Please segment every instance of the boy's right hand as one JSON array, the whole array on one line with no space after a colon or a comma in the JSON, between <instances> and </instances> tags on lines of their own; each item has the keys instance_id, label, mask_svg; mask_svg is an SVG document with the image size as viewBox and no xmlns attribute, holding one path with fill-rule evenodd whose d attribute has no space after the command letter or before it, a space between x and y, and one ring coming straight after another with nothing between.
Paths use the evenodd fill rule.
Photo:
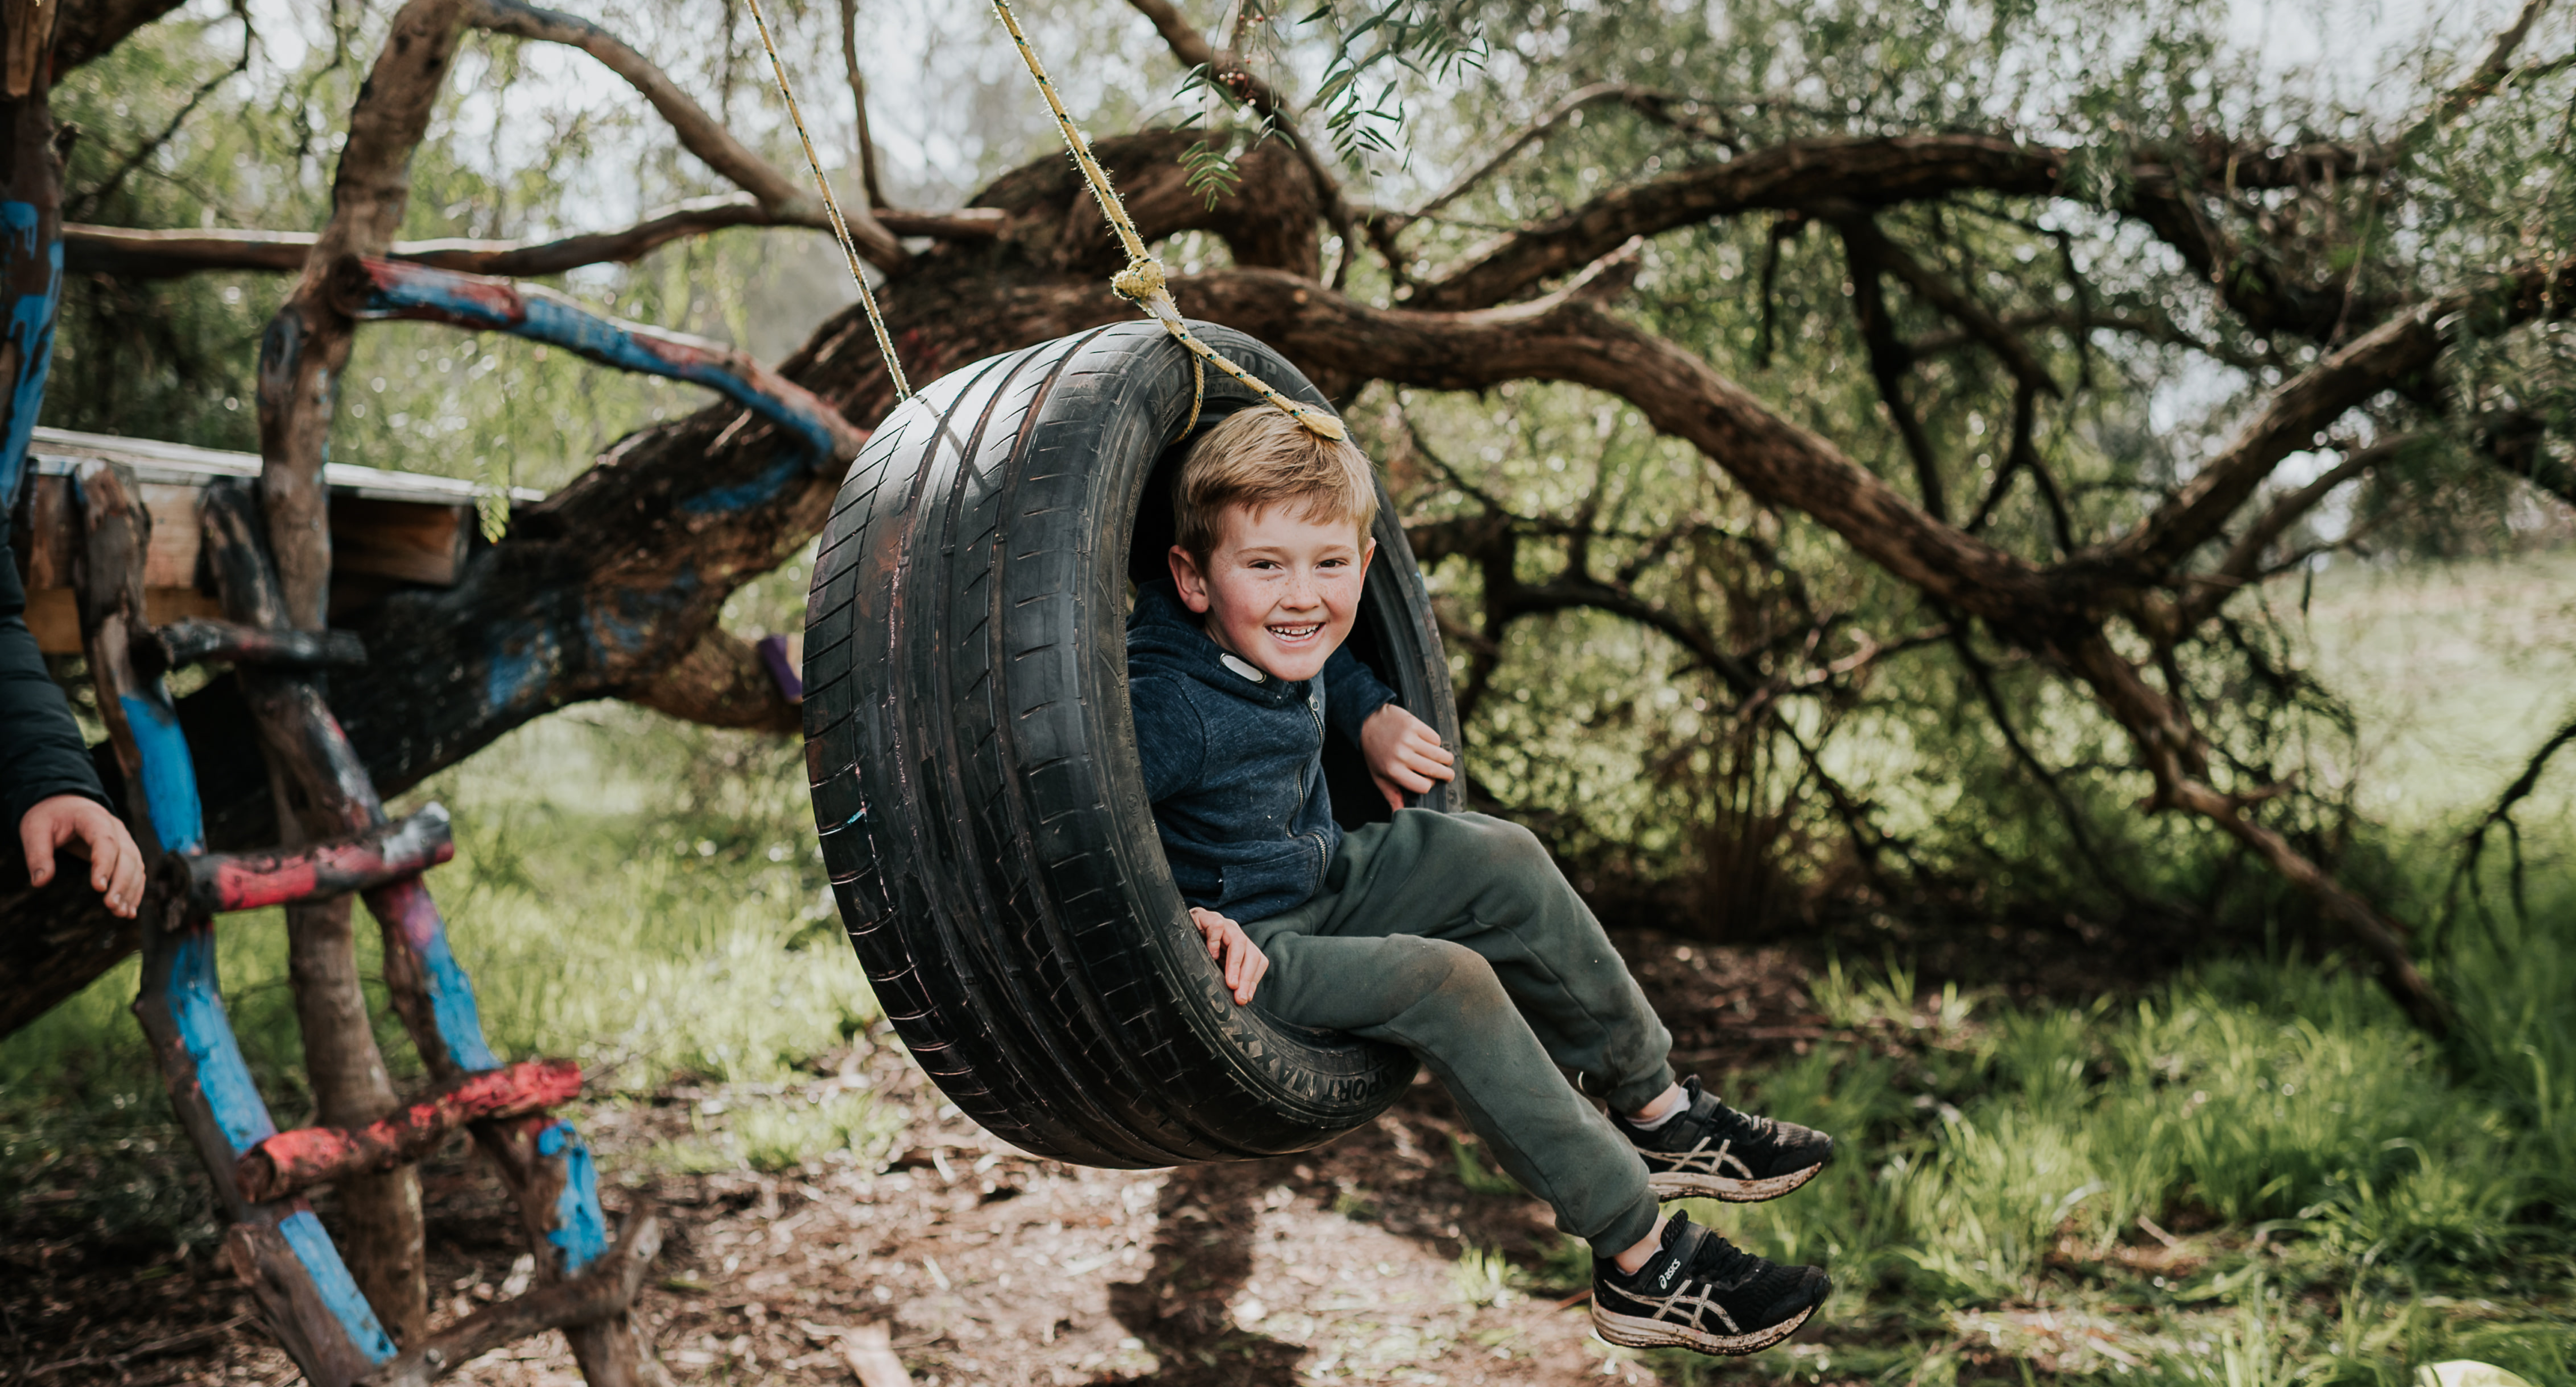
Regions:
<instances>
[{"instance_id":1,"label":"boy's right hand","mask_svg":"<svg viewBox=\"0 0 2576 1387\"><path fill-rule=\"evenodd\" d=\"M1436 730L1396 703L1385 703L1363 723L1360 734L1364 758L1375 783L1393 811L1405 808L1405 795L1429 793L1435 781L1452 781L1455 755L1443 745Z\"/></svg>"},{"instance_id":2,"label":"boy's right hand","mask_svg":"<svg viewBox=\"0 0 2576 1387\"><path fill-rule=\"evenodd\" d=\"M125 825L113 813L82 795L64 794L42 800L27 811L18 826L32 886L42 888L56 876L58 851L77 845L89 860L90 888L100 892L111 914L133 919L142 897L145 876L142 854Z\"/></svg>"},{"instance_id":3,"label":"boy's right hand","mask_svg":"<svg viewBox=\"0 0 2576 1387\"><path fill-rule=\"evenodd\" d=\"M1237 1005L1248 1004L1268 966L1267 957L1248 937L1238 923L1212 910L1194 907L1189 910L1192 921L1208 944L1211 959L1221 964L1225 981Z\"/></svg>"}]
</instances>

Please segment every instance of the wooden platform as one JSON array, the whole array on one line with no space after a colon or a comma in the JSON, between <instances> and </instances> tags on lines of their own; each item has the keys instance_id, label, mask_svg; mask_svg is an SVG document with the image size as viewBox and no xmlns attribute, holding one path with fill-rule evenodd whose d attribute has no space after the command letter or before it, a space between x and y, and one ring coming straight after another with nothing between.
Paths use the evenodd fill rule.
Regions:
<instances>
[{"instance_id":1,"label":"wooden platform","mask_svg":"<svg viewBox=\"0 0 2576 1387\"><path fill-rule=\"evenodd\" d=\"M78 653L80 645L71 569L80 538L70 473L82 459L102 458L131 466L154 522L146 568L146 616L156 626L190 616L218 616L217 602L199 583L197 493L218 477L256 479L262 460L253 454L38 427L30 448L31 475L11 527L28 591L27 622L45 653ZM482 485L458 479L336 463L327 465L334 576L331 606L335 612L365 604L400 584L451 585L475 533L473 510ZM543 492L514 487L513 503L542 500Z\"/></svg>"}]
</instances>

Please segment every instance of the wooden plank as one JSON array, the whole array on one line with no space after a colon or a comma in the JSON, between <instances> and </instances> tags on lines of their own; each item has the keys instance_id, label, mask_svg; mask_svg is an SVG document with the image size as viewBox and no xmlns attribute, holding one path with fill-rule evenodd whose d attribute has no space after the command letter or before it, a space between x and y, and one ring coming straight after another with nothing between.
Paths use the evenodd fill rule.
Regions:
<instances>
[{"instance_id":1,"label":"wooden plank","mask_svg":"<svg viewBox=\"0 0 2576 1387\"><path fill-rule=\"evenodd\" d=\"M126 463L140 481L200 486L219 477L257 479L263 466L259 455L150 440L39 427L34 430L29 455L38 474L67 476L72 464L83 458L99 458ZM336 493L426 504L471 505L484 488L473 481L427 474L394 471L344 463L327 464L324 483ZM529 488L511 488L513 502L541 501L545 493Z\"/></svg>"},{"instance_id":2,"label":"wooden plank","mask_svg":"<svg viewBox=\"0 0 2576 1387\"><path fill-rule=\"evenodd\" d=\"M71 502L72 487L68 476L38 476L27 480L28 542L20 552L25 565L24 584L31 593L40 589L69 589L73 582L74 565L83 530L77 509Z\"/></svg>"},{"instance_id":3,"label":"wooden plank","mask_svg":"<svg viewBox=\"0 0 2576 1387\"><path fill-rule=\"evenodd\" d=\"M378 487L371 478L404 478L405 474L369 472L365 485L333 486L330 513L335 565L334 613L364 605L383 595L391 582L446 586L456 582L474 532L470 485L444 478L416 478L435 486ZM220 604L195 588L202 538L197 505L203 484L221 476L256 475L256 460L218 467L164 457L157 463L124 463L142 478L136 487L154 521L145 566L147 616L156 626L190 617L220 617ZM85 460L46 457L27 487L26 618L42 652L67 655L81 650L71 588L81 532L69 469ZM169 455L204 451L157 444L151 447Z\"/></svg>"},{"instance_id":4,"label":"wooden plank","mask_svg":"<svg viewBox=\"0 0 2576 1387\"><path fill-rule=\"evenodd\" d=\"M29 481L29 529L26 584L30 590L72 586L74 559L81 544L72 477L40 473ZM145 557L145 586L175 588L193 586L200 542L195 521L195 486L145 481L135 487L145 508L154 518L150 546Z\"/></svg>"},{"instance_id":5,"label":"wooden plank","mask_svg":"<svg viewBox=\"0 0 2576 1387\"><path fill-rule=\"evenodd\" d=\"M470 538L466 507L452 504L430 505L334 493L329 508L334 570L438 586L452 586L460 572Z\"/></svg>"},{"instance_id":6,"label":"wooden plank","mask_svg":"<svg viewBox=\"0 0 2576 1387\"><path fill-rule=\"evenodd\" d=\"M48 654L72 654L82 652L75 594L71 588L64 586L30 591L25 618L41 652ZM218 600L189 588L146 588L145 595L146 620L157 627L189 618L219 618L222 614Z\"/></svg>"}]
</instances>

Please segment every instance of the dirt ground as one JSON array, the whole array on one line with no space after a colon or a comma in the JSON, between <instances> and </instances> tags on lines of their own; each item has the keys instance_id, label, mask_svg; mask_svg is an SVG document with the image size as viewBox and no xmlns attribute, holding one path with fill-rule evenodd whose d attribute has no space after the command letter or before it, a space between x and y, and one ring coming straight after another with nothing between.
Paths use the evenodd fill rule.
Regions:
<instances>
[{"instance_id":1,"label":"dirt ground","mask_svg":"<svg viewBox=\"0 0 2576 1387\"><path fill-rule=\"evenodd\" d=\"M843 1333L882 1324L916 1384L1155 1384L1159 1387L1287 1387L1301 1383L1518 1384L1656 1380L1646 1367L1590 1338L1579 1282L1546 1279L1560 1241L1544 1206L1520 1193L1473 1189L1453 1144L1470 1137L1438 1085L1423 1081L1380 1121L1313 1153L1245 1164L1131 1173L1077 1168L1016 1153L957 1116L893 1044L827 1057L806 1098L865 1088L906 1123L883 1164L826 1159L789 1173L677 1173L644 1158L733 1104L790 1097L675 1085L648 1104L600 1104L581 1119L601 1162L612 1218L647 1203L664 1218L667 1242L640 1305L662 1359L683 1383L851 1383ZM61 1228L33 1237L23 1224L0 1249L0 1384L153 1386L181 1381L282 1387L298 1375L252 1318L250 1299L216 1258L103 1247ZM1824 1033L1799 983L1805 971L1779 950L1729 951L1630 934L1619 941L1676 1036L1676 1063L1721 1087L1730 1072L1787 1058ZM515 1290L516 1235L499 1188L458 1139L423 1169L436 1321ZM560 1335L551 1333L473 1361L453 1382L569 1387L580 1380ZM1508 1258L1523 1290L1458 1269L1470 1245Z\"/></svg>"}]
</instances>

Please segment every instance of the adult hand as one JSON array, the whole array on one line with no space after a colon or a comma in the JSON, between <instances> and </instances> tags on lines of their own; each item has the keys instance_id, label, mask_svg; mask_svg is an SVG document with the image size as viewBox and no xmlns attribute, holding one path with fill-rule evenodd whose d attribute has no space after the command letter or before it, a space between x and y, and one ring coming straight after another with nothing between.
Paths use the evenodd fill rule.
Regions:
<instances>
[{"instance_id":1,"label":"adult hand","mask_svg":"<svg viewBox=\"0 0 2576 1387\"><path fill-rule=\"evenodd\" d=\"M79 843L74 852L89 858L91 888L104 893L106 907L115 915L131 919L137 912L144 882L143 856L124 824L108 810L84 796L66 794L40 801L21 818L19 829L32 885L41 888L54 879L56 849Z\"/></svg>"},{"instance_id":2,"label":"adult hand","mask_svg":"<svg viewBox=\"0 0 2576 1387\"><path fill-rule=\"evenodd\" d=\"M1268 966L1266 955L1251 942L1238 923L1214 911L1193 907L1189 914L1209 946L1211 959L1220 963L1225 981L1237 1005L1248 1004Z\"/></svg>"},{"instance_id":3,"label":"adult hand","mask_svg":"<svg viewBox=\"0 0 2576 1387\"><path fill-rule=\"evenodd\" d=\"M1383 705L1362 724L1361 743L1364 759L1379 790L1393 809L1403 809L1405 793L1428 793L1434 782L1454 779L1454 754L1442 744L1436 731L1401 706L1391 702Z\"/></svg>"}]
</instances>

